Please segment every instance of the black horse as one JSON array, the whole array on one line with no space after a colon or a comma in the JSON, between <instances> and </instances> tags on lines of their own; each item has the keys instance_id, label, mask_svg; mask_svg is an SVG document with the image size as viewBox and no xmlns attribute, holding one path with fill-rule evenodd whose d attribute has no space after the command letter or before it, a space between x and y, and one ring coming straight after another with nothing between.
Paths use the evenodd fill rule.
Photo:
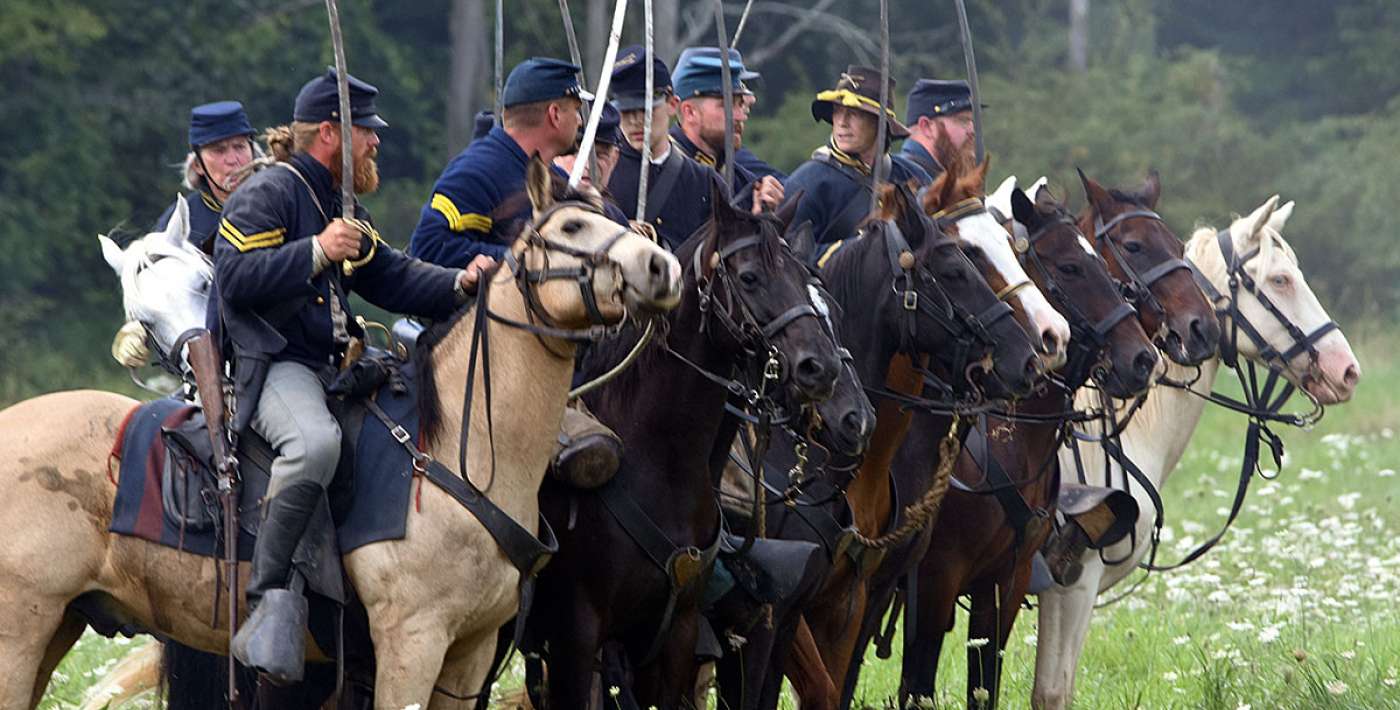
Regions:
<instances>
[{"instance_id":1,"label":"black horse","mask_svg":"<svg viewBox=\"0 0 1400 710\"><path fill-rule=\"evenodd\" d=\"M1029 339L959 247L920 212L915 197L907 188L883 187L881 212L871 217L860 236L842 245L824 262L822 273L835 302L837 332L854 353L853 366L875 399L891 403L885 382L891 363L899 354L928 366L929 373L948 387L947 396L958 399L1026 394L1039 376L1038 359ZM828 570L819 589L783 616L774 615L774 631L784 630L804 612L824 621L849 609L853 585L861 583L862 545L852 536L854 510L867 501L847 500L846 488L863 475L872 484L866 488L889 490L889 478L874 471L893 454L905 416L896 408L882 412L866 461L838 455L809 456L796 484L783 478L796 462L790 437L778 434L766 460L770 487L765 489L768 535L810 541L820 544ZM804 683L816 671L825 678L825 668L811 668L813 659L804 656L802 673L794 673L793 645L785 638L771 643L771 654L748 652L757 639L750 634L742 657L727 658L720 668L721 691L728 707L776 707L783 675L788 672L805 701L821 691ZM880 520L886 530L902 522L896 506ZM991 361L990 373L982 364ZM893 503L886 494L885 507Z\"/></svg>"},{"instance_id":2,"label":"black horse","mask_svg":"<svg viewBox=\"0 0 1400 710\"><path fill-rule=\"evenodd\" d=\"M616 479L594 491L580 491L548 480L541 492L541 507L559 534L560 551L541 575L535 610L529 621L527 651L543 654L548 670L548 708L583 708L592 704L595 672L603 661L607 702L622 707L688 707L696 674L695 654L701 627L699 604L722 536L712 463L732 442L739 421L725 412L736 398L751 414L776 416L776 397L803 404L830 398L842 362L816 311L808 289L809 272L782 241L783 216L753 216L733 209L715 194L713 220L682 245L676 254L686 268L683 303L669 315L660 341L647 347L629 370L585 398L591 410L628 442ZM585 373L605 372L632 347L631 337L593 349L582 366ZM831 426L861 425L860 411L869 405L863 399L846 403ZM533 696L541 697L538 672L526 679Z\"/></svg>"}]
</instances>

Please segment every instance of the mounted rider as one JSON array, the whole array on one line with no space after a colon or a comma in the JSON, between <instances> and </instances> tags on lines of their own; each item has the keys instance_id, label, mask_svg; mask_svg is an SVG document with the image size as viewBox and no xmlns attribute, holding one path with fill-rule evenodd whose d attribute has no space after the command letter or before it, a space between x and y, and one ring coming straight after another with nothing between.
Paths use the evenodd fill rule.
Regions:
<instances>
[{"instance_id":1,"label":"mounted rider","mask_svg":"<svg viewBox=\"0 0 1400 710\"><path fill-rule=\"evenodd\" d=\"M934 179L944 172L944 166L935 152L940 134L945 135L955 150L959 151L961 159L972 162L975 149L976 130L973 119L971 90L968 82L961 80L920 79L910 91L906 104L906 124L910 132L902 147L899 155L915 163Z\"/></svg>"},{"instance_id":2,"label":"mounted rider","mask_svg":"<svg viewBox=\"0 0 1400 710\"><path fill-rule=\"evenodd\" d=\"M189 242L212 256L213 242L225 201L238 184L237 173L261 153L252 139L255 133L240 102L220 101L192 107L187 135L189 150L181 166L182 186L191 192L183 196L188 208ZM111 349L112 357L125 368L140 368L150 361L146 329L139 321L128 321L115 334ZM171 204L159 218L152 231L164 231L178 205L178 200Z\"/></svg>"},{"instance_id":3,"label":"mounted rider","mask_svg":"<svg viewBox=\"0 0 1400 710\"><path fill-rule=\"evenodd\" d=\"M615 107L604 102L596 131L592 153L596 161L600 179L593 181L591 173L592 161L583 168L581 183L598 189L603 195L609 216L618 219L627 220L607 190L607 185L619 160L621 147L624 143L620 130L621 116ZM579 153L578 147L558 156L553 161L554 166L566 175L572 171ZM583 133L581 126L578 140L581 142Z\"/></svg>"},{"instance_id":4,"label":"mounted rider","mask_svg":"<svg viewBox=\"0 0 1400 710\"><path fill-rule=\"evenodd\" d=\"M658 58L652 57L654 94L647 96L645 78L647 54L643 47L631 46L619 52L611 80L611 99L621 115L621 126L626 142L608 185L628 219L642 221L652 225L667 247L674 250L711 217L711 194L717 186L721 195L728 195L716 173L688 157L676 147L667 130L680 102L674 94L669 68ZM641 171L641 153L645 132L645 107L649 101L653 106L646 214L638 217L636 211Z\"/></svg>"},{"instance_id":5,"label":"mounted rider","mask_svg":"<svg viewBox=\"0 0 1400 710\"><path fill-rule=\"evenodd\" d=\"M409 253L432 263L461 268L480 255L502 258L533 211L525 193L527 166L534 155L547 163L574 149L581 126L581 101L593 99L578 83L579 66L551 58L531 58L513 68L502 89L502 125L493 125L484 137L476 140L449 162L436 183L410 240ZM621 455L621 440L578 405L566 408L561 426L560 447L551 466L551 473L566 482L585 487L602 484L616 472ZM477 126L483 125L482 114L477 114ZM613 219L625 224L619 213Z\"/></svg>"},{"instance_id":6,"label":"mounted rider","mask_svg":"<svg viewBox=\"0 0 1400 710\"><path fill-rule=\"evenodd\" d=\"M380 307L430 317L446 317L474 291L485 258L464 269L447 269L410 258L380 240L363 205L356 205L355 219L343 219L340 192L341 146L337 81L334 70L308 81L297 96L291 126L269 131L269 143L278 162L249 178L226 204L215 245L214 264L220 294L214 304L232 347L239 406L233 428L240 433L251 428L276 449L246 593L251 615L230 644L237 660L283 683L301 678L307 603L299 592L289 589L292 555L340 460L341 431L327 407L323 386L342 363L352 338L362 336L347 299L352 289ZM377 129L387 126L375 108L376 87L348 76L353 130L354 190L362 195L377 189ZM356 267L351 275L342 268L347 261Z\"/></svg>"},{"instance_id":7,"label":"mounted rider","mask_svg":"<svg viewBox=\"0 0 1400 710\"><path fill-rule=\"evenodd\" d=\"M842 241L855 235L857 226L868 214L874 190L872 168L877 158L886 164L881 173L890 183L900 184L912 179L924 184L930 182L927 172L905 157L888 154L890 141L907 137L910 131L895 118L892 106L894 81L889 79L890 104L880 107L882 75L877 69L851 65L840 77L834 89L819 92L810 107L814 119L833 124L831 138L789 177L785 185L788 195L805 194L793 219L793 225L811 221L813 238L818 247L814 255L819 262ZM878 117L883 109L888 122L886 145L877 147Z\"/></svg>"},{"instance_id":8,"label":"mounted rider","mask_svg":"<svg viewBox=\"0 0 1400 710\"><path fill-rule=\"evenodd\" d=\"M677 124L671 130L670 134L675 144L692 159L723 174L725 127L721 52L715 47L693 47L682 51L673 80L676 94L679 99ZM739 195L752 184L759 209L774 210L784 199L782 181L770 175L760 176L743 164L738 153L742 148L742 138L753 95L744 82L758 78L759 74L745 69L738 50L730 49L729 56L733 102L733 137L735 153L734 180L731 194Z\"/></svg>"}]
</instances>

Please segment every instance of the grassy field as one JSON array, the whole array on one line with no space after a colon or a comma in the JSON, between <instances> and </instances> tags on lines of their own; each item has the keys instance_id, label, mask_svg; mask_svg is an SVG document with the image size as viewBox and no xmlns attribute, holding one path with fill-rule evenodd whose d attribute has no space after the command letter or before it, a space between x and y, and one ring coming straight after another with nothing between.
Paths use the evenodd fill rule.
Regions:
<instances>
[{"instance_id":1,"label":"grassy field","mask_svg":"<svg viewBox=\"0 0 1400 710\"><path fill-rule=\"evenodd\" d=\"M1399 336L1351 329L1351 335L1365 374L1356 400L1331 410L1314 431L1281 430L1289 449L1283 472L1273 481L1256 481L1245 510L1225 541L1205 558L1180 571L1151 576L1132 597L1096 614L1077 682L1077 708L1322 709L1400 708L1400 543L1400 475L1400 405L1392 396L1400 387ZM1240 416L1209 410L1183 462L1165 490L1168 520L1162 557L1176 560L1224 521L1239 467L1244 423ZM88 634L60 668L40 708L74 707L97 677L139 641L110 641ZM1003 707L1027 707L1034 663L1035 614L1022 613L1007 649ZM965 678L962 614L941 663L939 707L961 707ZM883 662L869 657L858 697L867 708L892 707L899 669L897 657ZM153 706L148 698L132 706Z\"/></svg>"}]
</instances>

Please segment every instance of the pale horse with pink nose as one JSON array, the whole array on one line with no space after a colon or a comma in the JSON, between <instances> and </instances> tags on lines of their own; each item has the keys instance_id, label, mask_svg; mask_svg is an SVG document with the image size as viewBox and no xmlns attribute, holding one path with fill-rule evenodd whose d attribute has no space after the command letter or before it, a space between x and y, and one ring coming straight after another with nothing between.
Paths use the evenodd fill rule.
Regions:
<instances>
[{"instance_id":1,"label":"pale horse with pink nose","mask_svg":"<svg viewBox=\"0 0 1400 710\"><path fill-rule=\"evenodd\" d=\"M1072 586L1054 586L1040 594L1036 670L1032 702L1035 707L1056 710L1070 706L1074 677L1098 596L1128 576L1148 552L1157 513L1144 487L1135 482L1130 488L1142 512L1134 535L1102 552L1090 550L1082 556L1083 572ZM1293 202L1279 206L1276 194L1248 216L1232 221L1228 236L1235 255L1249 256L1243 267L1267 300L1306 335L1332 322L1300 272L1296 255L1280 234L1295 207ZM1160 490L1180 460L1207 404L1201 396L1210 393L1223 362L1218 356L1203 363L1190 392L1158 383L1120 437L1124 452ZM1314 343L1315 358L1305 349L1287 361L1281 376L1324 406L1349 401L1360 379L1360 366L1341 329L1333 329ZM1186 256L1225 299L1230 297L1228 266L1213 228L1196 229L1187 245ZM1286 354L1295 343L1287 327L1247 288L1238 289L1237 313L1256 328L1269 348ZM1105 456L1101 446L1080 446L1090 483L1101 483ZM1239 358L1265 364L1261 347L1241 332L1238 338ZM1196 373L1163 357L1169 378L1189 382ZM1059 462L1067 480L1074 479L1075 462L1071 451L1062 447ZM1097 394L1081 390L1076 404L1081 408L1097 406ZM1117 463L1111 463L1111 481L1120 488L1125 475ZM1221 341L1229 339L1234 323L1224 322ZM1119 563L1107 566L1104 559Z\"/></svg>"}]
</instances>

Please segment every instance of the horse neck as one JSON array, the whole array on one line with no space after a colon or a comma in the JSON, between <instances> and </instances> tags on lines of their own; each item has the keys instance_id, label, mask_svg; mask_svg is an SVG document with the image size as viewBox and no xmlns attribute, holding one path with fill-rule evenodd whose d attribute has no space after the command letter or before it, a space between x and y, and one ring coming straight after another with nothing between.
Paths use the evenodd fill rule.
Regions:
<instances>
[{"instance_id":1,"label":"horse neck","mask_svg":"<svg viewBox=\"0 0 1400 710\"><path fill-rule=\"evenodd\" d=\"M866 536L880 533L890 518L891 504L889 477L894 458L911 426L913 414L890 399L882 398L876 408L876 422L866 454L853 480L847 489L847 497L853 510L856 525ZM908 356L900 354L888 359L881 382L892 391L917 396L921 391L922 379L913 366L913 362ZM947 428L941 428L935 435L941 439Z\"/></svg>"},{"instance_id":2,"label":"horse neck","mask_svg":"<svg viewBox=\"0 0 1400 710\"><path fill-rule=\"evenodd\" d=\"M554 340L549 347L569 357L556 356L533 334L486 319L487 336L481 346L474 379L467 464L469 480L517 520L533 521L537 507L537 493L554 449L573 370L573 344ZM475 313L465 314L434 350L432 358L444 435L426 452L457 474L464 400ZM502 270L489 285L489 311L521 323L528 319L525 301L510 271ZM490 429L487 418L488 395L484 379L483 356L492 363Z\"/></svg>"},{"instance_id":3,"label":"horse neck","mask_svg":"<svg viewBox=\"0 0 1400 710\"><path fill-rule=\"evenodd\" d=\"M989 417L987 432L989 452L1001 441L1008 441L1020 460L1015 462L1020 470L1024 472L1027 484L1021 487L1022 495L1028 495L1027 503L1033 506L1046 505L1058 486L1058 479L1045 469L1053 463L1058 451L1061 421L1010 421ZM1053 392L1019 402L1013 408L1013 413L1037 415L1055 415L1065 411L1073 405L1073 395L1056 388ZM1010 434L1004 439L1000 438L1002 430ZM993 430L997 431L998 436L993 436Z\"/></svg>"}]
</instances>

